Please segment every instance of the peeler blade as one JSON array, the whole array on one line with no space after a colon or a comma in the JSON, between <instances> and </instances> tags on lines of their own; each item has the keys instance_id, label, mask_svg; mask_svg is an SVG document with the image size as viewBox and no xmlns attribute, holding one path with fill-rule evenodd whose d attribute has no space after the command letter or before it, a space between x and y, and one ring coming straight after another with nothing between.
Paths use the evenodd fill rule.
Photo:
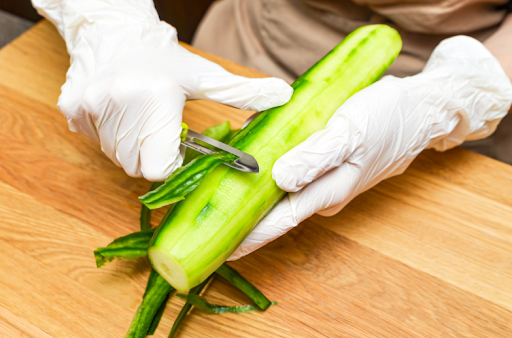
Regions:
<instances>
[{"instance_id":1,"label":"peeler blade","mask_svg":"<svg viewBox=\"0 0 512 338\"><path fill-rule=\"evenodd\" d=\"M248 154L226 144L188 129L186 140L180 143L185 146L195 150L203 154L211 154L215 151L194 141L198 140L216 148L232 154L238 157L237 159L232 162L225 162L224 164L230 167L241 171L255 174L259 173L259 166L255 158Z\"/></svg>"}]
</instances>

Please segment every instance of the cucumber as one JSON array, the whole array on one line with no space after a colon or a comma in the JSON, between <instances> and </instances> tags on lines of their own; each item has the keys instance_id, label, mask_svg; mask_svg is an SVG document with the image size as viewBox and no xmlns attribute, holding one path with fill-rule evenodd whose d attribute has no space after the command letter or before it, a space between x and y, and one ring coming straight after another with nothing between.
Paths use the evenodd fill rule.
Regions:
<instances>
[{"instance_id":1,"label":"cucumber","mask_svg":"<svg viewBox=\"0 0 512 338\"><path fill-rule=\"evenodd\" d=\"M194 186L185 199L177 203L171 215L157 227L148 248L148 255L154 269L175 288L182 292L199 284L215 271L234 251L254 227L282 198L286 193L277 187L272 178L272 167L275 161L285 153L305 140L315 132L324 128L333 113L353 94L376 81L397 56L401 48L401 38L395 30L385 25L372 25L357 29L315 65L293 83L294 94L287 104L263 112L231 140L230 145L254 156L258 162L260 169L258 174L244 173L222 165L209 172L209 165L218 163L197 159L194 165L192 161L175 179L185 186ZM166 185L173 186L174 177L170 177L159 190L164 193ZM199 181L196 174L206 173ZM218 157L217 153L208 156ZM173 201L179 199L174 196Z\"/></svg>"}]
</instances>

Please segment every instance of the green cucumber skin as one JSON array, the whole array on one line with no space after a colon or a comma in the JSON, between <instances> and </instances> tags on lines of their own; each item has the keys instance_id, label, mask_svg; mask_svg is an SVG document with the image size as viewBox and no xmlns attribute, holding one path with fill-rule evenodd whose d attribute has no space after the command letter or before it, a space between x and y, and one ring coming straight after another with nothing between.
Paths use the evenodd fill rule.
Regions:
<instances>
[{"instance_id":1,"label":"green cucumber skin","mask_svg":"<svg viewBox=\"0 0 512 338\"><path fill-rule=\"evenodd\" d=\"M265 310L272 305L272 302L258 289L248 281L237 271L233 268L226 264L222 264L216 271L217 273L252 299L261 310Z\"/></svg>"},{"instance_id":2,"label":"green cucumber skin","mask_svg":"<svg viewBox=\"0 0 512 338\"><path fill-rule=\"evenodd\" d=\"M198 163L188 166L190 169L180 168L173 173L165 182L155 182L148 193L138 199L144 203L141 212L141 229L144 230L151 227L150 222L151 210L182 200L187 194L195 188L204 177L218 165L224 162L221 158L225 157L221 155L211 156L204 156L200 153L190 148L187 148L183 166L187 166L191 161L201 162L202 166ZM202 132L203 135L222 142L228 142L240 130L230 130L230 121L226 121L208 128ZM213 147L206 144L202 144L209 148L214 149ZM190 172L192 168L196 172ZM187 175L179 175L184 172ZM214 160L217 156L218 160ZM200 141L195 141L201 143Z\"/></svg>"},{"instance_id":3,"label":"green cucumber skin","mask_svg":"<svg viewBox=\"0 0 512 338\"><path fill-rule=\"evenodd\" d=\"M234 155L217 153L213 153L208 156L202 155L197 157L183 167L178 168L161 186L138 198L143 202L145 206L152 210L170 204L183 200L185 196L195 189L205 177L219 165L225 162L228 158L230 159Z\"/></svg>"},{"instance_id":4,"label":"green cucumber skin","mask_svg":"<svg viewBox=\"0 0 512 338\"><path fill-rule=\"evenodd\" d=\"M124 338L142 338L146 337L148 331L158 310L163 302L166 300L169 294L174 289L161 277L160 277L156 271L152 270L143 296L143 300L136 312L133 319L128 332Z\"/></svg>"},{"instance_id":5,"label":"green cucumber skin","mask_svg":"<svg viewBox=\"0 0 512 338\"><path fill-rule=\"evenodd\" d=\"M154 231L155 230L151 229L130 234L116 239L105 247L97 248L94 252L96 263L98 268L102 267L113 260L125 258L135 258L142 257L147 255L147 244L153 235Z\"/></svg>"},{"instance_id":6,"label":"green cucumber skin","mask_svg":"<svg viewBox=\"0 0 512 338\"><path fill-rule=\"evenodd\" d=\"M261 310L256 306L251 304L247 305L231 306L212 304L208 302L205 298L196 294L190 293L187 295L181 294L177 294L176 297L186 300L190 304L204 312L211 314L237 313L243 313L256 311Z\"/></svg>"},{"instance_id":7,"label":"green cucumber skin","mask_svg":"<svg viewBox=\"0 0 512 338\"><path fill-rule=\"evenodd\" d=\"M175 321L172 327L169 335L168 338L172 338L175 337L183 321L189 312L189 311L192 307L192 304L186 302L175 320ZM197 286L193 288L189 291L189 294L195 295L199 295L206 286L211 278L213 277L213 275L209 277L204 281Z\"/></svg>"},{"instance_id":8,"label":"green cucumber skin","mask_svg":"<svg viewBox=\"0 0 512 338\"><path fill-rule=\"evenodd\" d=\"M148 207L143 204L141 208L140 222L140 226L142 232L143 231L151 229L151 211ZM153 191L160 187L164 182L154 182L151 187L149 191Z\"/></svg>"},{"instance_id":9,"label":"green cucumber skin","mask_svg":"<svg viewBox=\"0 0 512 338\"><path fill-rule=\"evenodd\" d=\"M383 25L361 27L350 35L292 85L295 91L289 103L262 113L230 141L231 145L254 156L259 164L260 174L248 174L221 165L213 170L185 200L179 202L170 218L158 227L148 249L149 258L152 262L152 250L161 250L170 254L186 272L189 288L196 286L212 273L227 259L254 227L279 201L286 193L278 188L272 178L272 167L275 161L285 153L305 140L315 132L324 128L331 116L351 95L376 81L398 55L401 47L401 38L394 29ZM152 265L158 271L160 267Z\"/></svg>"},{"instance_id":10,"label":"green cucumber skin","mask_svg":"<svg viewBox=\"0 0 512 338\"><path fill-rule=\"evenodd\" d=\"M146 336L151 336L155 334L156 330L158 327L161 320L167 304L171 296L171 292L170 294L169 292L159 307L148 329Z\"/></svg>"}]
</instances>

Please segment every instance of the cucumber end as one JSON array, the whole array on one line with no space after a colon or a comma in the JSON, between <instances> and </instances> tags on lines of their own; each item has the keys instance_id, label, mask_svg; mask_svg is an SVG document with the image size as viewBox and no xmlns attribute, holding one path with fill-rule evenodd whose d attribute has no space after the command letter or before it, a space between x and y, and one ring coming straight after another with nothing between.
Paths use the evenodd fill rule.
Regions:
<instances>
[{"instance_id":1,"label":"cucumber end","mask_svg":"<svg viewBox=\"0 0 512 338\"><path fill-rule=\"evenodd\" d=\"M163 250L156 247L152 247L148 249L148 256L152 266L158 273L161 277L165 279L170 285L180 292L184 292L190 289L190 281L185 271L179 262L171 255Z\"/></svg>"}]
</instances>

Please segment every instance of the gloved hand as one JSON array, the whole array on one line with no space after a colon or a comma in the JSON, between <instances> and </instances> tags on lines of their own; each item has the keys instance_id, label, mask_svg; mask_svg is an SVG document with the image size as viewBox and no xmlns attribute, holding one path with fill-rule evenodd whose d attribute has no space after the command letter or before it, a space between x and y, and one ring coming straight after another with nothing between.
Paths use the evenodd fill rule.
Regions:
<instances>
[{"instance_id":1,"label":"gloved hand","mask_svg":"<svg viewBox=\"0 0 512 338\"><path fill-rule=\"evenodd\" d=\"M237 259L253 251L283 234L314 213L326 216L334 215L355 197L385 179L403 173L415 157L425 148L433 148L441 152L465 141L483 138L491 134L509 110L512 102L512 86L499 63L481 43L469 37L460 36L445 40L435 49L423 71L415 76L402 79L388 76L356 94L339 108L322 131L316 133L276 161L273 168L273 178L281 189L290 192L254 229L230 258Z\"/></svg>"},{"instance_id":2,"label":"gloved hand","mask_svg":"<svg viewBox=\"0 0 512 338\"><path fill-rule=\"evenodd\" d=\"M123 167L128 175L138 177L143 176L149 180L163 180L175 169L181 165L180 140L182 112L186 99L207 99L243 109L263 110L286 103L291 98L292 88L282 80L273 78L261 79L250 79L231 74L218 65L189 52L178 44L176 31L172 26L160 21L151 0L31 0L39 12L54 23L65 40L72 61L57 105L68 120L70 130L81 133L101 143L102 150L117 165Z\"/></svg>"}]
</instances>

